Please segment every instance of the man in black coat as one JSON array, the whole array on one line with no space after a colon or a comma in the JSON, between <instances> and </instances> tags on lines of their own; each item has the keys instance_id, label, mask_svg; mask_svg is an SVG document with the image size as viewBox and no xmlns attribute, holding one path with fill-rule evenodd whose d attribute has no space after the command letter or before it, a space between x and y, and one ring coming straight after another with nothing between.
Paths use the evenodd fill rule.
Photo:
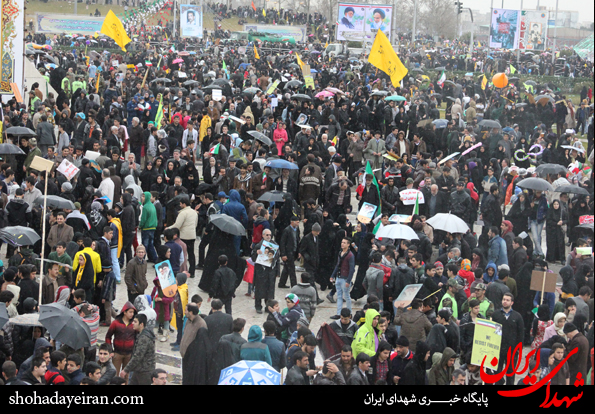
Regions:
<instances>
[{"instance_id":1,"label":"man in black coat","mask_svg":"<svg viewBox=\"0 0 595 414\"><path fill-rule=\"evenodd\" d=\"M292 215L290 225L283 230L279 246L280 256L284 264L283 270L279 282L279 288L287 288L286 284L288 276L290 278L291 288L297 284L297 280L295 270L295 255L298 249L299 243L299 217Z\"/></svg>"},{"instance_id":2,"label":"man in black coat","mask_svg":"<svg viewBox=\"0 0 595 414\"><path fill-rule=\"evenodd\" d=\"M434 184L431 185L429 195L424 194L424 204L420 204L420 214L422 214L429 218L439 213L447 213L448 211L449 199L448 201L449 196L446 192L440 191L438 185Z\"/></svg>"},{"instance_id":3,"label":"man in black coat","mask_svg":"<svg viewBox=\"0 0 595 414\"><path fill-rule=\"evenodd\" d=\"M318 304L324 302L324 300L319 299L317 288L315 284L316 277L316 273L319 263L319 242L318 238L321 228L320 224L316 223L312 226L312 229L310 233L303 237L300 243L299 251L304 260L304 267L306 272L310 274L310 282L316 291L316 296Z\"/></svg>"},{"instance_id":4,"label":"man in black coat","mask_svg":"<svg viewBox=\"0 0 595 414\"><path fill-rule=\"evenodd\" d=\"M329 209L332 218L337 219L340 214L347 214L351 212L351 207L350 203L351 197L351 192L347 180L343 180L335 183L330 186L326 193L326 203L325 207Z\"/></svg>"},{"instance_id":5,"label":"man in black coat","mask_svg":"<svg viewBox=\"0 0 595 414\"><path fill-rule=\"evenodd\" d=\"M364 202L374 205L378 207L380 206L380 199L377 187L373 183L373 177L370 175L366 175L365 184L362 193L361 197L357 197L359 198L358 210L361 209Z\"/></svg>"},{"instance_id":6,"label":"man in black coat","mask_svg":"<svg viewBox=\"0 0 595 414\"><path fill-rule=\"evenodd\" d=\"M397 214L397 209L396 207L400 197L398 188L395 185L395 181L394 177L388 177L387 181L388 185L382 188L381 193L382 205L382 209L381 213L390 215Z\"/></svg>"},{"instance_id":7,"label":"man in black coat","mask_svg":"<svg viewBox=\"0 0 595 414\"><path fill-rule=\"evenodd\" d=\"M514 237L512 244L512 252L510 256L509 262L510 270L510 276L515 279L518 273L521 268L527 261L527 252L523 245L523 239L519 237Z\"/></svg>"},{"instance_id":8,"label":"man in black coat","mask_svg":"<svg viewBox=\"0 0 595 414\"><path fill-rule=\"evenodd\" d=\"M514 298L511 293L504 293L502 300L502 308L495 312L492 316L493 321L502 325L502 336L499 359L498 372L501 372L507 364L507 355L510 350L512 352L519 343L523 344L524 330L524 322L520 313L512 309ZM518 354L515 354L515 361L508 364L508 373L515 372L513 367L517 365ZM506 385L514 385L514 375L506 376ZM504 385L504 378L498 384L499 385Z\"/></svg>"},{"instance_id":9,"label":"man in black coat","mask_svg":"<svg viewBox=\"0 0 595 414\"><path fill-rule=\"evenodd\" d=\"M487 245L488 239L487 233L491 226L495 226L500 227L502 220L502 212L500 208L498 184L493 184L490 188L490 194L487 195L482 202L480 207L481 215L481 219L484 223L482 232L480 245Z\"/></svg>"},{"instance_id":10,"label":"man in black coat","mask_svg":"<svg viewBox=\"0 0 595 414\"><path fill-rule=\"evenodd\" d=\"M211 345L215 351L220 338L224 335L231 334L233 331L233 317L229 314L222 312L223 302L218 299L213 299L211 302L211 313L204 319L207 326L210 341Z\"/></svg>"},{"instance_id":11,"label":"man in black coat","mask_svg":"<svg viewBox=\"0 0 595 414\"><path fill-rule=\"evenodd\" d=\"M452 213L453 214L460 218L471 227L471 215L473 207L472 201L470 196L465 190L465 184L462 180L456 183L456 190L450 194L451 204L450 208Z\"/></svg>"}]
</instances>

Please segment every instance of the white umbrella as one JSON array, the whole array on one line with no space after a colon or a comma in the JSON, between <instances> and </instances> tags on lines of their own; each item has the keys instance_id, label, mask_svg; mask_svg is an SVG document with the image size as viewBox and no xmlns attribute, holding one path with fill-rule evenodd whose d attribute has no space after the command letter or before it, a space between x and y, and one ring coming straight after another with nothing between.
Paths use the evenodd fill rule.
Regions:
<instances>
[{"instance_id":1,"label":"white umbrella","mask_svg":"<svg viewBox=\"0 0 595 414\"><path fill-rule=\"evenodd\" d=\"M439 161L438 165L439 164L440 165L453 158L460 154L460 152L456 152L452 154L451 154L448 156Z\"/></svg>"},{"instance_id":2,"label":"white umbrella","mask_svg":"<svg viewBox=\"0 0 595 414\"><path fill-rule=\"evenodd\" d=\"M448 232L452 234L457 233L465 234L469 229L468 225L464 221L458 217L452 214L448 213L439 213L427 220L426 222L436 230L442 230Z\"/></svg>"},{"instance_id":3,"label":"white umbrella","mask_svg":"<svg viewBox=\"0 0 595 414\"><path fill-rule=\"evenodd\" d=\"M411 227L405 225L399 224L391 224L384 227L378 230L375 236L377 238L387 238L399 240L410 240L415 239L419 240L419 238Z\"/></svg>"},{"instance_id":4,"label":"white umbrella","mask_svg":"<svg viewBox=\"0 0 595 414\"><path fill-rule=\"evenodd\" d=\"M576 150L576 151L581 153L585 153L585 150L579 147L576 147L568 145L562 145L561 148L563 148L571 150Z\"/></svg>"}]
</instances>

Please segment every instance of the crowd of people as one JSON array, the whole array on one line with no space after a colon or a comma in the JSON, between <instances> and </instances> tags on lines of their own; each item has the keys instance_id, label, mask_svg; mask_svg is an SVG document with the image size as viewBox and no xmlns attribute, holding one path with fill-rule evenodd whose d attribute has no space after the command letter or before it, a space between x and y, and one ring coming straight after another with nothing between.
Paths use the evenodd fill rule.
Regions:
<instances>
[{"instance_id":1,"label":"crowd of people","mask_svg":"<svg viewBox=\"0 0 595 414\"><path fill-rule=\"evenodd\" d=\"M7 242L0 297L10 317L38 313L40 305L56 302L75 311L91 329L90 346L78 349L57 342L42 326L31 327L9 322L0 331L0 361L5 384L164 384L165 372L156 368L155 343L171 341L171 349L182 357L183 384L217 384L221 370L241 360L266 362L277 371L286 369L285 384L344 385L474 385L482 383L478 365L472 363L473 337L478 317L502 324L499 371L505 369L507 351L520 343L540 351L538 376L545 377L574 349L578 349L550 383L573 384L576 378L592 379L593 341L593 182L593 111L590 88L583 89L579 103L535 77L531 88L513 81L503 89L481 84L481 78L432 79L413 69L396 89L386 75L367 63L354 69L347 58L334 57L324 62L313 49L296 56L263 50L242 56L235 45L203 44L201 54L187 52L182 41L167 51L145 49L125 54L48 51L36 63L56 94L34 83L21 105L14 99L2 104L3 142L15 144L23 153L4 155L0 169L2 191L0 227L32 227L41 237L45 220L45 269L40 269L41 241L29 246ZM254 314L266 314L266 323L251 326L246 341L242 335L247 321L231 310L241 293L254 300ZM562 283L555 293L530 289L533 270L550 272L557 267ZM70 179L55 168L47 174L31 167L36 155L60 165L65 159L80 170ZM317 335L310 329L318 304L336 302L336 312ZM440 213L450 213L466 225L466 231L448 232L427 222ZM394 239L375 235L398 220L418 238ZM175 278L175 295L150 268L168 261ZM423 285L409 304L393 305L408 285ZM40 201L45 194L71 202L45 211ZM314 71L314 89L305 87L300 60ZM120 310L113 306L119 284L125 283L127 296ZM402 196L408 190L418 190L424 201L415 205ZM371 221L354 218L369 205L378 213ZM424 67L424 61L411 53L403 59L411 68ZM338 338L341 346L330 352L321 337ZM524 185L535 181L549 189L544 191ZM200 294L191 295L189 285L197 283ZM105 338L98 338L99 326L108 328ZM500 383L514 384L515 376L506 376ZM362 311L351 308L358 301L364 302ZM211 309L200 312L204 297ZM247 292L237 291L245 279Z\"/></svg>"}]
</instances>

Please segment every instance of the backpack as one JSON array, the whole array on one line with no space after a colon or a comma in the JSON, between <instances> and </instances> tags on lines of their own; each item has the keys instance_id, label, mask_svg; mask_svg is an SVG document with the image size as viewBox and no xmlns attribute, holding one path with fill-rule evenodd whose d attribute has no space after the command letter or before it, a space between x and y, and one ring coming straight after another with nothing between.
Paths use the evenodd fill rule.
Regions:
<instances>
[{"instance_id":1,"label":"backpack","mask_svg":"<svg viewBox=\"0 0 595 414\"><path fill-rule=\"evenodd\" d=\"M391 268L388 267L381 264L373 264L375 265L370 265L370 266L380 270L383 270L383 285L387 285L390 279L391 275Z\"/></svg>"}]
</instances>

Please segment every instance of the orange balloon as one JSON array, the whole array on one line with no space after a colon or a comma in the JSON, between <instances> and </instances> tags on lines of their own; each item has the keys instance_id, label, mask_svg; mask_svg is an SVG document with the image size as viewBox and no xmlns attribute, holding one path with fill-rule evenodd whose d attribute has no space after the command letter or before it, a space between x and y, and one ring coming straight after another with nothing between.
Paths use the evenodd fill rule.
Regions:
<instances>
[{"instance_id":1,"label":"orange balloon","mask_svg":"<svg viewBox=\"0 0 595 414\"><path fill-rule=\"evenodd\" d=\"M498 88L503 88L507 86L508 84L508 79L505 73L498 73L493 76L492 81L493 85Z\"/></svg>"}]
</instances>

